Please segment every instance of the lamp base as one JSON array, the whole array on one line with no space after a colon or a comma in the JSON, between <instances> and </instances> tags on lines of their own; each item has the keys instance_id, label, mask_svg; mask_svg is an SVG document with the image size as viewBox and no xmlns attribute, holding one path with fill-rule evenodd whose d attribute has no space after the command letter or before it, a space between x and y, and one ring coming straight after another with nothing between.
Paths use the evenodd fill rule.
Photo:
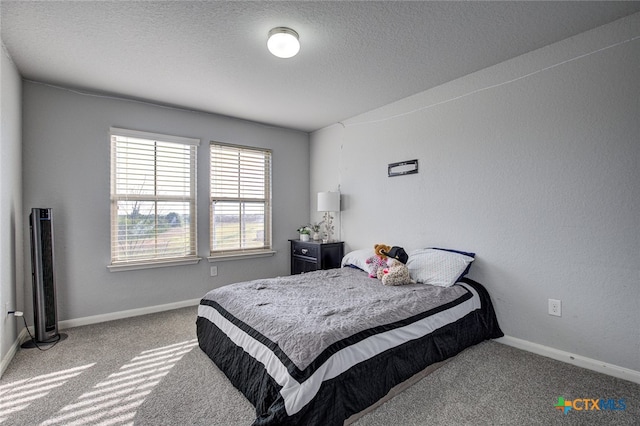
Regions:
<instances>
[{"instance_id":1,"label":"lamp base","mask_svg":"<svg viewBox=\"0 0 640 426\"><path fill-rule=\"evenodd\" d=\"M332 242L333 226L333 222L332 224L333 217L330 212L325 212L324 215L324 220L325 232L323 238L323 242Z\"/></svg>"}]
</instances>

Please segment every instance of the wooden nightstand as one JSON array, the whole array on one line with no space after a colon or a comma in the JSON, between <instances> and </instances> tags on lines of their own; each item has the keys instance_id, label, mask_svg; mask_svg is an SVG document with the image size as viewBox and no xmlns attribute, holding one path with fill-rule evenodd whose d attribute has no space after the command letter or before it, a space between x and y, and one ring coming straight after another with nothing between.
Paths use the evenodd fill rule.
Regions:
<instances>
[{"instance_id":1,"label":"wooden nightstand","mask_svg":"<svg viewBox=\"0 0 640 426\"><path fill-rule=\"evenodd\" d=\"M343 242L335 242L325 243L313 241L305 242L298 240L289 240L291 243L291 275L318 270L325 269L339 268L343 255Z\"/></svg>"}]
</instances>

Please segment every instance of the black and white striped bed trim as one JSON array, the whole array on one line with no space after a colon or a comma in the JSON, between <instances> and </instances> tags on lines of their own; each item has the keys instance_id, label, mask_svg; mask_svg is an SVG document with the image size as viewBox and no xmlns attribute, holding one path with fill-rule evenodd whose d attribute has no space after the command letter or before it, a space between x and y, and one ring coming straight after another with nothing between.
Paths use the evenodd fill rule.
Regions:
<instances>
[{"instance_id":1,"label":"black and white striped bed trim","mask_svg":"<svg viewBox=\"0 0 640 426\"><path fill-rule=\"evenodd\" d=\"M447 308L404 325L371 335L339 350L329 356L321 365L309 372L306 380L298 380L291 374L286 357L276 354L270 347L268 339L257 339L248 332L223 315L212 306L205 304L199 305L198 316L205 318L226 334L232 342L265 366L266 371L281 388L280 393L284 401L286 411L289 416L296 414L315 397L324 381L333 379L357 364L411 340L418 339L425 336L442 327L455 322L481 307L481 301L476 289L465 283L457 283L469 291L472 297L461 297Z\"/></svg>"}]
</instances>

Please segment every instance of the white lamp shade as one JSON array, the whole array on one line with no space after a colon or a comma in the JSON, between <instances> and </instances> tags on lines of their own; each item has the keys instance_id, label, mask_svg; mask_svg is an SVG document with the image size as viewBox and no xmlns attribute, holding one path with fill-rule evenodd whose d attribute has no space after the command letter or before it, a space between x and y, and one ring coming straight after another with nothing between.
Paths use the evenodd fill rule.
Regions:
<instances>
[{"instance_id":1,"label":"white lamp shade","mask_svg":"<svg viewBox=\"0 0 640 426\"><path fill-rule=\"evenodd\" d=\"M267 45L269 51L275 56L282 58L290 58L296 55L300 49L300 45L297 33L292 29L284 27L278 27L270 30Z\"/></svg>"},{"instance_id":2,"label":"white lamp shade","mask_svg":"<svg viewBox=\"0 0 640 426\"><path fill-rule=\"evenodd\" d=\"M317 210L323 212L333 212L340 211L340 192L319 192L317 198Z\"/></svg>"}]
</instances>

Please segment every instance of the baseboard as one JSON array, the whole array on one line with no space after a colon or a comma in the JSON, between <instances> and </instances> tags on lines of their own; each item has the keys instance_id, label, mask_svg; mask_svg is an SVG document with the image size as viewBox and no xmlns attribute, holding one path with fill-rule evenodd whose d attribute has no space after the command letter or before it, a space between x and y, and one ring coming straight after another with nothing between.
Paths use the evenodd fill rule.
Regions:
<instances>
[{"instance_id":1,"label":"baseboard","mask_svg":"<svg viewBox=\"0 0 640 426\"><path fill-rule=\"evenodd\" d=\"M134 309L92 316L60 321L58 323L59 330L105 322L115 320L155 313L192 306L198 305L201 299L192 299L179 302Z\"/></svg>"},{"instance_id":2,"label":"baseboard","mask_svg":"<svg viewBox=\"0 0 640 426\"><path fill-rule=\"evenodd\" d=\"M494 341L533 353L594 371L640 384L640 372L578 355L510 336L505 336ZM201 299L192 299L179 302L116 312L68 320L60 321L58 325L60 330L68 328L99 323L176 309L198 305ZM28 338L27 330L23 327L16 340L0 363L0 378L8 366L20 346Z\"/></svg>"},{"instance_id":3,"label":"baseboard","mask_svg":"<svg viewBox=\"0 0 640 426\"><path fill-rule=\"evenodd\" d=\"M28 336L27 329L23 328L18 335L16 339L9 349L7 353L0 363L0 379L7 368L17 352L21 344L26 340Z\"/></svg>"},{"instance_id":4,"label":"baseboard","mask_svg":"<svg viewBox=\"0 0 640 426\"><path fill-rule=\"evenodd\" d=\"M637 371L581 356L521 339L509 336L505 336L494 341L520 349L550 358L601 373L640 384L640 371Z\"/></svg>"},{"instance_id":5,"label":"baseboard","mask_svg":"<svg viewBox=\"0 0 640 426\"><path fill-rule=\"evenodd\" d=\"M114 320L138 316L198 305L201 299L192 299L178 302L142 308L128 310L93 316L61 321L58 322L58 329L61 330L79 326L94 324ZM32 325L29 329L23 328L5 356L0 362L0 379L21 345L30 338L28 332L35 333Z\"/></svg>"}]
</instances>

